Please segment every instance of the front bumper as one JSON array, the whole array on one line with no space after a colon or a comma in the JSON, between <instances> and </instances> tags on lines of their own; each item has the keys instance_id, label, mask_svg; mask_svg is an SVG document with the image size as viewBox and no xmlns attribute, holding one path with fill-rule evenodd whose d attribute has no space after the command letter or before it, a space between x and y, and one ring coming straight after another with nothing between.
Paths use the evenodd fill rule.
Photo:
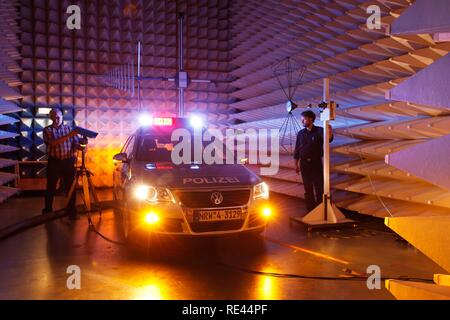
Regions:
<instances>
[{"instance_id":1,"label":"front bumper","mask_svg":"<svg viewBox=\"0 0 450 320\"><path fill-rule=\"evenodd\" d=\"M129 208L127 214L129 218L130 228L130 235L148 235L149 233L157 235L191 236L195 237L212 236L223 236L241 233L258 232L263 231L267 224L267 220L262 213L263 209L269 206L268 200L260 199L250 201L246 205L220 208L188 208L179 202L175 203L139 203ZM225 210L228 209L240 209L243 213L243 219L208 222L195 222L194 215L196 210ZM150 213L158 214L159 220L157 223L151 224L146 223L145 216Z\"/></svg>"}]
</instances>

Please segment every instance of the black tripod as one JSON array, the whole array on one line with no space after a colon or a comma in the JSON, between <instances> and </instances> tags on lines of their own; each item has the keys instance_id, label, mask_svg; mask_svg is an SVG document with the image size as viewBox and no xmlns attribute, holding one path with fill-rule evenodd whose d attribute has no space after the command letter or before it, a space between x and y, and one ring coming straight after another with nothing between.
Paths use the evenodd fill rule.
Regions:
<instances>
[{"instance_id":1,"label":"black tripod","mask_svg":"<svg viewBox=\"0 0 450 320\"><path fill-rule=\"evenodd\" d=\"M80 141L80 145L82 153L82 159L81 166L77 169L75 177L67 197L65 201L65 207L67 208L69 203L72 196L76 196L76 188L78 184L79 179L81 179L82 188L83 192L83 200L86 208L86 212L88 219L89 225L93 225L92 222L90 212L91 214L91 209L95 207L99 213L101 218L102 210L98 198L95 187L93 183L91 178L93 175L86 167L86 147L88 143L87 137L83 137ZM91 203L91 194L94 201L92 206Z\"/></svg>"}]
</instances>

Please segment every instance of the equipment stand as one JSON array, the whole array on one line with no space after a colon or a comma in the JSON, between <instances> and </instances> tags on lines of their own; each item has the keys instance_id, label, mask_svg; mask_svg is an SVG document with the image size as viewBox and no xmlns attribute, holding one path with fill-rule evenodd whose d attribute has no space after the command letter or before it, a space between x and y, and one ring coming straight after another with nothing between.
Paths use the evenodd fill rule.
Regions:
<instances>
[{"instance_id":1,"label":"equipment stand","mask_svg":"<svg viewBox=\"0 0 450 320\"><path fill-rule=\"evenodd\" d=\"M335 120L335 111L336 105L330 101L329 84L329 78L324 79L324 100L327 104L327 108L324 109L321 114L321 119L324 123L324 194L322 203L305 216L303 217L290 217L290 223L296 222L308 225L308 230L315 228L321 228L341 226L354 226L355 224L354 220L347 219L332 201L331 197L330 184L330 134L328 126L330 120Z\"/></svg>"},{"instance_id":2,"label":"equipment stand","mask_svg":"<svg viewBox=\"0 0 450 320\"><path fill-rule=\"evenodd\" d=\"M87 210L86 213L88 218L89 226L93 225L92 222L90 213L92 208L95 207L99 213L101 218L102 213L102 209L97 195L95 186L93 183L91 178L93 175L86 167L86 154L87 138L85 137L81 140L80 144L82 152L82 161L81 165L77 170L76 175L72 184L68 195L65 202L66 209L72 196L75 192L76 197L76 188L80 179L81 179L83 194L83 199L85 206ZM92 206L91 203L91 193L94 201Z\"/></svg>"}]
</instances>

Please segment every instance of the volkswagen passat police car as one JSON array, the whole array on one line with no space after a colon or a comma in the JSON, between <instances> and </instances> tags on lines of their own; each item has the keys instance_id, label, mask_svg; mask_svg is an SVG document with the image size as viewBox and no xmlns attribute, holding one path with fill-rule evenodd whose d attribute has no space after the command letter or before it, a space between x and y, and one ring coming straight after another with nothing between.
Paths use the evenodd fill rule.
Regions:
<instances>
[{"instance_id":1,"label":"volkswagen passat police car","mask_svg":"<svg viewBox=\"0 0 450 320\"><path fill-rule=\"evenodd\" d=\"M119 154L114 156L115 167L114 176L114 196L117 208L121 215L124 234L129 242L134 242L149 234L189 236L221 236L242 233L259 233L265 229L267 220L271 213L268 201L269 193L267 185L255 174L241 164L201 164L193 162L174 165L171 154L175 146L171 139L173 130L180 128L189 128L188 121L180 118L153 118L150 125L139 128L136 133L129 137Z\"/></svg>"}]
</instances>

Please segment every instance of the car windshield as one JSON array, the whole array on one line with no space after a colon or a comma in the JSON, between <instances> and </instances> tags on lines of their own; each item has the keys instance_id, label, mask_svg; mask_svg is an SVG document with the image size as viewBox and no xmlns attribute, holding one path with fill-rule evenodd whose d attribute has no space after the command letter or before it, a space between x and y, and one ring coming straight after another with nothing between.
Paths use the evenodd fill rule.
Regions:
<instances>
[{"instance_id":1,"label":"car windshield","mask_svg":"<svg viewBox=\"0 0 450 320\"><path fill-rule=\"evenodd\" d=\"M138 141L137 152L137 160L152 163L165 163L172 162L171 155L172 151L174 147L178 142L171 142L171 134L150 134L141 137ZM194 163L194 143L191 146L191 152L192 158L190 163ZM203 148L204 148L212 142L203 142ZM222 145L224 149L226 147L221 143L218 145Z\"/></svg>"},{"instance_id":2,"label":"car windshield","mask_svg":"<svg viewBox=\"0 0 450 320\"><path fill-rule=\"evenodd\" d=\"M138 143L139 143L137 150L137 161L144 161L156 163L159 162L171 162L171 152L173 149L174 144L171 142L170 135L147 135L142 138Z\"/></svg>"}]
</instances>

